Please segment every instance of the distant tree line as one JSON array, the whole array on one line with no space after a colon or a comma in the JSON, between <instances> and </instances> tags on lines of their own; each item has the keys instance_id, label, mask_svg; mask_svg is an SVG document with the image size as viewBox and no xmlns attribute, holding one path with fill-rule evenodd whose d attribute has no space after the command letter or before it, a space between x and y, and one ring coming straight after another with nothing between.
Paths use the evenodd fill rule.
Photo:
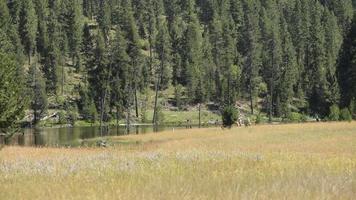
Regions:
<instances>
[{"instance_id":1,"label":"distant tree line","mask_svg":"<svg viewBox=\"0 0 356 200\"><path fill-rule=\"evenodd\" d=\"M356 19L353 20L353 0L172 0L13 0L9 1L1 0L0 5L0 42L1 56L10 58L1 61L7 66L13 66L19 73L5 74L13 76L25 86L20 96L27 96L27 105L34 111L35 121L39 120L48 106L48 98L54 97L59 99L65 95L66 69L70 68L80 74L81 82L76 88L78 99L66 99L58 106L64 109L76 107L86 120L107 120L112 116L120 116L125 112L129 118L131 109L138 118L139 114L137 95L149 89L159 92L168 88L175 88L177 104L200 104L208 102L215 102L223 107L234 105L237 100L247 100L252 114L260 108L272 118L276 117L287 118L293 113L301 113L322 118L330 116L332 108L336 106L348 109L351 115L355 113L356 83ZM180 96L185 96L189 100L182 102ZM158 106L156 97L155 108ZM157 115L155 111L153 122Z\"/></svg>"}]
</instances>

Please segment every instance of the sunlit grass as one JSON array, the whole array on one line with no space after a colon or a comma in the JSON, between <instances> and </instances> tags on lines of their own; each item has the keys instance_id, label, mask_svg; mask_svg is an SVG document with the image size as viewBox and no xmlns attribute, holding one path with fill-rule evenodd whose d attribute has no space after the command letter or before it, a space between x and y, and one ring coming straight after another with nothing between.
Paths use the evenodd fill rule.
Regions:
<instances>
[{"instance_id":1,"label":"sunlit grass","mask_svg":"<svg viewBox=\"0 0 356 200\"><path fill-rule=\"evenodd\" d=\"M7 147L0 151L0 199L353 199L356 195L356 122L352 123L324 123L266 126L257 126L249 128L236 128L229 130L222 130L218 128L194 130L178 130L154 134L136 135L108 138L110 148L89 148L67 149Z\"/></svg>"}]
</instances>

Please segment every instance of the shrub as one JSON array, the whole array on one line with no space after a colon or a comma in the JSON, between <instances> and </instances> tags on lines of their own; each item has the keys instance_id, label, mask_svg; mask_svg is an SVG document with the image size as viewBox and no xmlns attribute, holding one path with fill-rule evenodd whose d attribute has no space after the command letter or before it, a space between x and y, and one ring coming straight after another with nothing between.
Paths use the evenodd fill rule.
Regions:
<instances>
[{"instance_id":1,"label":"shrub","mask_svg":"<svg viewBox=\"0 0 356 200\"><path fill-rule=\"evenodd\" d=\"M223 126L226 127L230 127L237 121L238 117L238 113L235 107L231 106L226 106L223 111L222 116Z\"/></svg>"},{"instance_id":2,"label":"shrub","mask_svg":"<svg viewBox=\"0 0 356 200\"><path fill-rule=\"evenodd\" d=\"M308 116L304 114L301 114L301 120L302 122L306 122L308 120Z\"/></svg>"},{"instance_id":3,"label":"shrub","mask_svg":"<svg viewBox=\"0 0 356 200\"><path fill-rule=\"evenodd\" d=\"M295 112L290 112L288 115L288 120L292 122L302 122L303 120L303 115L299 113Z\"/></svg>"},{"instance_id":4,"label":"shrub","mask_svg":"<svg viewBox=\"0 0 356 200\"><path fill-rule=\"evenodd\" d=\"M258 124L262 123L263 119L263 117L260 112L256 117L255 123Z\"/></svg>"},{"instance_id":5,"label":"shrub","mask_svg":"<svg viewBox=\"0 0 356 200\"><path fill-rule=\"evenodd\" d=\"M67 112L68 118L72 126L73 125L74 127L76 120L77 122L78 116L78 110L76 106L70 106L69 108L68 106Z\"/></svg>"},{"instance_id":6,"label":"shrub","mask_svg":"<svg viewBox=\"0 0 356 200\"><path fill-rule=\"evenodd\" d=\"M157 124L163 124L165 120L165 117L163 111L162 105L158 105L157 107L156 114L157 115L156 118Z\"/></svg>"},{"instance_id":7,"label":"shrub","mask_svg":"<svg viewBox=\"0 0 356 200\"><path fill-rule=\"evenodd\" d=\"M340 120L345 121L352 121L352 116L348 108L345 108L341 110L340 116Z\"/></svg>"},{"instance_id":8,"label":"shrub","mask_svg":"<svg viewBox=\"0 0 356 200\"><path fill-rule=\"evenodd\" d=\"M338 121L340 118L340 110L338 106L334 104L334 106L333 104L330 108L329 120L334 121Z\"/></svg>"},{"instance_id":9,"label":"shrub","mask_svg":"<svg viewBox=\"0 0 356 200\"><path fill-rule=\"evenodd\" d=\"M183 86L179 84L175 87L174 96L175 94L176 108L177 106L179 110L182 110L183 103L182 99L183 91Z\"/></svg>"},{"instance_id":10,"label":"shrub","mask_svg":"<svg viewBox=\"0 0 356 200\"><path fill-rule=\"evenodd\" d=\"M61 124L66 124L67 122L67 117L65 112L63 111L59 111L58 116L58 123Z\"/></svg>"}]
</instances>

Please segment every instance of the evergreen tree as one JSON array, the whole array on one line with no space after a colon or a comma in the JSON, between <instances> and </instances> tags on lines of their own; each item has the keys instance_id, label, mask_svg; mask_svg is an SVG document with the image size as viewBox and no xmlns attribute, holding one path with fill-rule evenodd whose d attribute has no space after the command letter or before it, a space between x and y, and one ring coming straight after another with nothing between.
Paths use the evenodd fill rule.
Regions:
<instances>
[{"instance_id":1,"label":"evergreen tree","mask_svg":"<svg viewBox=\"0 0 356 200\"><path fill-rule=\"evenodd\" d=\"M188 95L192 102L199 103L203 101L204 96L201 91L202 91L202 76L201 78L202 72L203 57L202 46L203 45L202 30L197 17L192 10L190 11L189 22L185 36L185 40L186 40L184 49L185 53L185 58L184 63L186 64L185 69L186 70L184 74L187 81Z\"/></svg>"},{"instance_id":2,"label":"evergreen tree","mask_svg":"<svg viewBox=\"0 0 356 200\"><path fill-rule=\"evenodd\" d=\"M51 19L49 18L48 1L46 0L36 0L34 1L35 5L37 17L37 28L38 26L36 43L37 45L37 52L38 52L42 55L40 56L44 56L45 52L46 52L49 40L47 32L47 20Z\"/></svg>"},{"instance_id":3,"label":"evergreen tree","mask_svg":"<svg viewBox=\"0 0 356 200\"><path fill-rule=\"evenodd\" d=\"M5 2L1 0L0 5L0 48L5 52L12 52L14 51L14 47L8 35L7 31L11 23L10 14L7 6Z\"/></svg>"},{"instance_id":4,"label":"evergreen tree","mask_svg":"<svg viewBox=\"0 0 356 200\"><path fill-rule=\"evenodd\" d=\"M157 69L156 74L156 79L157 77L155 88L156 95L155 96L155 102L154 109L153 122L156 126L157 120L158 93L159 89L165 88L168 86L170 78L170 71L171 73L170 64L170 55L171 49L169 39L169 34L165 18L161 15L160 22L161 26L159 28L157 38L156 49L159 61L160 61L159 69Z\"/></svg>"},{"instance_id":5,"label":"evergreen tree","mask_svg":"<svg viewBox=\"0 0 356 200\"><path fill-rule=\"evenodd\" d=\"M259 19L258 15L260 6L257 1L250 1L246 2L245 9L246 7L245 20L245 28L243 34L245 39L245 43L243 45L246 50L242 53L245 58L243 72L244 76L242 76L245 87L247 90L248 97L250 104L251 113L254 114L254 110L256 105L257 98L259 93L258 89L261 79L259 72L262 63L261 58L261 53L260 36Z\"/></svg>"},{"instance_id":6,"label":"evergreen tree","mask_svg":"<svg viewBox=\"0 0 356 200\"><path fill-rule=\"evenodd\" d=\"M340 91L338 83L336 71L337 69L337 63L342 42L342 33L339 28L337 24L337 19L329 10L325 9L324 12L323 18L325 33L325 47L322 47L326 50L325 54L326 58L325 69L327 85L326 84L325 98L329 105L339 104L340 100Z\"/></svg>"},{"instance_id":7,"label":"evergreen tree","mask_svg":"<svg viewBox=\"0 0 356 200\"><path fill-rule=\"evenodd\" d=\"M356 53L355 55L356 49L356 16L355 14L351 27L350 31L344 40L343 45L342 57L341 55L340 63L337 70L338 74L338 79L341 90L341 94L342 100L341 105L345 106L349 105L350 101L356 97Z\"/></svg>"},{"instance_id":8,"label":"evergreen tree","mask_svg":"<svg viewBox=\"0 0 356 200\"><path fill-rule=\"evenodd\" d=\"M320 4L316 4L311 8L313 9L312 22L310 37L310 48L308 53L309 55L309 65L307 65L308 83L308 87L307 92L309 100L310 109L313 114L318 114L325 117L328 112L327 108L329 108L327 100L325 97L325 94L327 89L326 70L325 72L326 62L326 51L324 47L325 43L325 29L323 28L321 20L323 9Z\"/></svg>"},{"instance_id":9,"label":"evergreen tree","mask_svg":"<svg viewBox=\"0 0 356 200\"><path fill-rule=\"evenodd\" d=\"M264 79L267 84L268 88L268 93L267 98L269 119L270 123L274 114L279 115L280 106L276 102L277 98L281 95L278 91L278 83L281 77L282 51L281 42L281 38L280 33L283 33L283 31L289 31L285 29L280 30L280 18L279 13L273 12L273 10L278 10L278 8L275 1L271 0L265 2L267 5L267 10L265 9L262 10L262 39L264 44L262 53L264 69L263 70Z\"/></svg>"},{"instance_id":10,"label":"evergreen tree","mask_svg":"<svg viewBox=\"0 0 356 200\"><path fill-rule=\"evenodd\" d=\"M44 75L46 79L47 92L54 94L56 95L60 80L60 75L62 75L61 88L62 93L63 95L64 79L63 77L64 75L63 65L60 73L60 71L59 67L60 51L58 47L59 47L59 43L58 26L57 21L53 12L51 12L50 17L48 24L48 43L46 46L42 63L43 63L43 69Z\"/></svg>"},{"instance_id":11,"label":"evergreen tree","mask_svg":"<svg viewBox=\"0 0 356 200\"><path fill-rule=\"evenodd\" d=\"M19 31L22 43L25 49L25 52L28 57L28 63L31 64L31 57L32 55L35 51L36 40L37 26L37 17L35 13L35 9L32 0L23 0L21 6L19 16Z\"/></svg>"},{"instance_id":12,"label":"evergreen tree","mask_svg":"<svg viewBox=\"0 0 356 200\"><path fill-rule=\"evenodd\" d=\"M38 68L36 64L31 65L31 66L29 70L27 82L28 88L29 89L28 93L30 97L30 107L33 111L33 122L36 126L40 121L41 119L47 111L48 106L48 102L46 92L46 86L41 72Z\"/></svg>"},{"instance_id":13,"label":"evergreen tree","mask_svg":"<svg viewBox=\"0 0 356 200\"><path fill-rule=\"evenodd\" d=\"M282 60L280 68L281 72L278 93L279 91L280 103L280 109L281 113L279 114L284 117L288 117L291 112L292 102L294 95L294 91L295 85L297 81L297 64L296 53L292 41L291 36L288 30L288 27L285 20L282 20L281 25L281 35L282 41L281 45L283 50L281 54Z\"/></svg>"},{"instance_id":14,"label":"evergreen tree","mask_svg":"<svg viewBox=\"0 0 356 200\"><path fill-rule=\"evenodd\" d=\"M124 37L124 35L120 28L117 28L112 51L113 55L113 66L112 81L110 85L112 91L111 94L111 104L116 110L117 114L116 115L118 119L119 113L124 107L128 107L131 102L129 101L130 99L129 93L126 93L126 89L131 86L130 79L131 61L129 56L127 53L127 43Z\"/></svg>"},{"instance_id":15,"label":"evergreen tree","mask_svg":"<svg viewBox=\"0 0 356 200\"><path fill-rule=\"evenodd\" d=\"M24 112L26 108L27 100L27 96L24 96L24 89L23 78L19 72L18 64L14 58L10 55L4 53L0 51L0 133L5 134L11 136L7 134L12 134L12 127L24 117Z\"/></svg>"},{"instance_id":16,"label":"evergreen tree","mask_svg":"<svg viewBox=\"0 0 356 200\"><path fill-rule=\"evenodd\" d=\"M80 64L80 53L79 55L82 38L83 25L82 21L82 9L80 5L78 0L68 0L66 7L66 28L68 43L69 48L70 56L72 59L73 65L77 67L78 68Z\"/></svg>"},{"instance_id":17,"label":"evergreen tree","mask_svg":"<svg viewBox=\"0 0 356 200\"><path fill-rule=\"evenodd\" d=\"M97 19L99 26L103 32L104 34L105 40L107 39L109 32L111 28L111 12L110 5L108 0L100 0L99 3L99 9Z\"/></svg>"},{"instance_id":18,"label":"evergreen tree","mask_svg":"<svg viewBox=\"0 0 356 200\"><path fill-rule=\"evenodd\" d=\"M83 57L83 62L85 66L85 68L83 72L84 74L84 83L87 84L88 80L88 71L92 68L91 63L93 60L93 52L94 46L93 41L93 37L91 33L89 25L87 23L84 25L83 32L81 49L81 53Z\"/></svg>"}]
</instances>

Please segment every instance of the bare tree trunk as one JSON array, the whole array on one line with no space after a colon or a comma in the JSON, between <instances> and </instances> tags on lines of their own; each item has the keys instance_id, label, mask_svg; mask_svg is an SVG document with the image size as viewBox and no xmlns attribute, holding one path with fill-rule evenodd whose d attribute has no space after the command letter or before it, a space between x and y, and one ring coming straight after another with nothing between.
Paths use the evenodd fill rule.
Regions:
<instances>
[{"instance_id":1,"label":"bare tree trunk","mask_svg":"<svg viewBox=\"0 0 356 200\"><path fill-rule=\"evenodd\" d=\"M62 75L61 90L61 95L64 95L64 81L65 83L64 76L64 65L62 62Z\"/></svg>"},{"instance_id":2,"label":"bare tree trunk","mask_svg":"<svg viewBox=\"0 0 356 200\"><path fill-rule=\"evenodd\" d=\"M254 112L253 97L252 92L252 86L250 81L249 95L250 97L249 96L250 101L250 105L251 113L253 116Z\"/></svg>"},{"instance_id":3,"label":"bare tree trunk","mask_svg":"<svg viewBox=\"0 0 356 200\"><path fill-rule=\"evenodd\" d=\"M199 103L199 128L201 128L201 103Z\"/></svg>"},{"instance_id":4,"label":"bare tree trunk","mask_svg":"<svg viewBox=\"0 0 356 200\"><path fill-rule=\"evenodd\" d=\"M32 51L33 50L29 49L28 56L28 60L29 68L31 65L31 59Z\"/></svg>"},{"instance_id":5,"label":"bare tree trunk","mask_svg":"<svg viewBox=\"0 0 356 200\"><path fill-rule=\"evenodd\" d=\"M271 82L273 82L271 79L270 92L269 107L269 123L272 123L273 111L273 83Z\"/></svg>"},{"instance_id":6,"label":"bare tree trunk","mask_svg":"<svg viewBox=\"0 0 356 200\"><path fill-rule=\"evenodd\" d=\"M140 117L139 116L138 102L137 91L136 86L135 88L135 104L136 118Z\"/></svg>"},{"instance_id":7,"label":"bare tree trunk","mask_svg":"<svg viewBox=\"0 0 356 200\"><path fill-rule=\"evenodd\" d=\"M129 105L126 112L127 112L126 121L126 134L130 134L130 126L131 126L130 122L131 118L130 120L131 116L131 106Z\"/></svg>"},{"instance_id":8,"label":"bare tree trunk","mask_svg":"<svg viewBox=\"0 0 356 200\"><path fill-rule=\"evenodd\" d=\"M117 105L116 108L116 126L119 127L119 109Z\"/></svg>"},{"instance_id":9,"label":"bare tree trunk","mask_svg":"<svg viewBox=\"0 0 356 200\"><path fill-rule=\"evenodd\" d=\"M103 135L103 122L105 106L106 102L106 98L108 91L109 84L110 82L110 78L112 67L112 58L111 58L109 66L109 70L107 76L106 83L103 95L102 94L101 107L100 124L100 134L102 138Z\"/></svg>"},{"instance_id":10,"label":"bare tree trunk","mask_svg":"<svg viewBox=\"0 0 356 200\"><path fill-rule=\"evenodd\" d=\"M157 111L158 97L158 93L160 84L163 74L163 62L165 61L161 61L161 64L159 77L156 83L155 94L156 92L155 99L154 112L153 119L153 123L156 127L157 123Z\"/></svg>"},{"instance_id":11,"label":"bare tree trunk","mask_svg":"<svg viewBox=\"0 0 356 200\"><path fill-rule=\"evenodd\" d=\"M273 101L274 85L274 51L272 54L272 67L270 83L270 100L269 104L270 102L269 109L269 123L272 123L273 111Z\"/></svg>"},{"instance_id":12,"label":"bare tree trunk","mask_svg":"<svg viewBox=\"0 0 356 200\"><path fill-rule=\"evenodd\" d=\"M106 97L102 97L105 96L105 95L102 96L101 101L101 105L100 106L101 108L100 113L101 111L100 116L100 135L102 138L103 134L103 124L104 110L105 98Z\"/></svg>"}]
</instances>

